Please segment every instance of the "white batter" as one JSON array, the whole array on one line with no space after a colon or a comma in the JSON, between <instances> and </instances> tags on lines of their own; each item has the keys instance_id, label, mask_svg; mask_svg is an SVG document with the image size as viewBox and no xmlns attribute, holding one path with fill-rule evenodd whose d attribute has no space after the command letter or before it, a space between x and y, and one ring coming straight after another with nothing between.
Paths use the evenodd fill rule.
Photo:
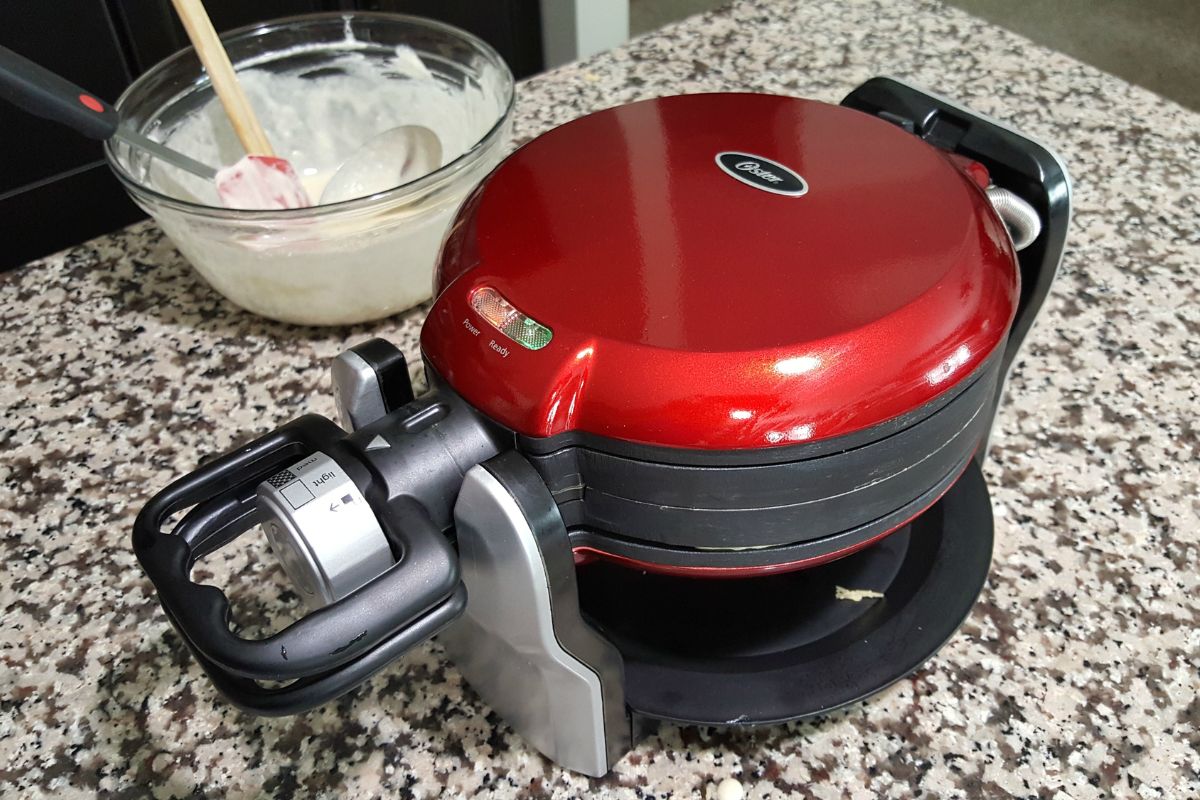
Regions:
<instances>
[{"instance_id":1,"label":"white batter","mask_svg":"<svg viewBox=\"0 0 1200 800\"><path fill-rule=\"evenodd\" d=\"M442 164L452 161L478 141L497 120L496 99L475 86L451 86L433 76L413 50L400 46L386 63L360 52L341 53L314 78L295 72L276 73L265 69L239 69L239 79L277 155L290 161L314 203L338 167L374 136L401 125L421 125L433 131L442 145ZM178 151L218 168L235 163L245 154L219 102L213 97L206 105L156 137ZM221 205L212 183L158 163L150 169L150 184L161 192L177 198L217 206ZM273 60L286 59L289 52L274 53Z\"/></svg>"},{"instance_id":2,"label":"white batter","mask_svg":"<svg viewBox=\"0 0 1200 800\"><path fill-rule=\"evenodd\" d=\"M147 207L183 254L218 291L245 308L271 318L306 324L342 324L376 319L405 309L430 298L434 261L450 219L467 192L500 160L507 129L483 159L417 198L367 202L363 207L325 206L252 218L214 219L164 205ZM314 202L340 164L374 136L399 125L420 125L429 128L441 141L441 164L449 163L480 142L505 113L504 77L497 69L480 76L480 84L452 85L430 73L411 49L400 47L385 60L361 50L367 46L348 41L330 55L326 44L319 75L307 77L297 69L274 72L288 53L271 53L252 70L239 63L239 75L277 155L289 159ZM153 136L194 158L218 167L234 163L244 154L216 98ZM221 206L213 184L154 161L147 181L164 195L212 206Z\"/></svg>"}]
</instances>

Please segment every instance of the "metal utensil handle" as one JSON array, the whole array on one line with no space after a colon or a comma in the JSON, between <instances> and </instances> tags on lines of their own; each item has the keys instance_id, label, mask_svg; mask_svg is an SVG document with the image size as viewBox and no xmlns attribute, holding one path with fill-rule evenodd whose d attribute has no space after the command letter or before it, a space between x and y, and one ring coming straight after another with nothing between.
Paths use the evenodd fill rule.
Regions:
<instances>
[{"instance_id":1,"label":"metal utensil handle","mask_svg":"<svg viewBox=\"0 0 1200 800\"><path fill-rule=\"evenodd\" d=\"M115 134L115 137L127 143L133 147L144 151L163 162L209 181L215 181L217 176L217 170L161 143L156 141L141 133L132 129L129 124L121 124Z\"/></svg>"}]
</instances>

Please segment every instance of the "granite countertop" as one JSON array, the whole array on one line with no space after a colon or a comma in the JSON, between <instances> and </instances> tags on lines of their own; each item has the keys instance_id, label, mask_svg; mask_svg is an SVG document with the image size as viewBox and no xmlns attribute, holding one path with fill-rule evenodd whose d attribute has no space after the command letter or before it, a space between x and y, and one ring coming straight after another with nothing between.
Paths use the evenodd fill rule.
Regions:
<instances>
[{"instance_id":1,"label":"granite countertop","mask_svg":"<svg viewBox=\"0 0 1200 800\"><path fill-rule=\"evenodd\" d=\"M340 349L375 334L390 337L414 360L422 308L373 325L317 330L272 323L239 311L207 287L152 224L139 224L0 276L0 596L0 796L409 797L474 793L510 797L693 797L727 776L740 779L750 797L913 797L1180 798L1200 796L1198 433L1195 364L1200 359L1199 216L1200 115L931 0L855 2L741 2L521 84L516 113L517 142L588 111L659 94L719 90L767 91L835 101L872 74L888 73L934 89L1052 144L1075 177L1075 217L1060 278L1017 366L986 471L995 501L997 542L990 584L960 632L924 669L875 697L817 720L751 731L664 727L598 781L564 772L533 751L473 694L435 644L422 646L360 690L304 717L269 719L244 716L217 695L165 620L128 546L132 517L151 494L200 460L309 410L332 416L327 363ZM278 582L278 570L248 545L202 562L198 577L232 583L234 600ZM280 622L264 608L249 608L248 626Z\"/></svg>"}]
</instances>

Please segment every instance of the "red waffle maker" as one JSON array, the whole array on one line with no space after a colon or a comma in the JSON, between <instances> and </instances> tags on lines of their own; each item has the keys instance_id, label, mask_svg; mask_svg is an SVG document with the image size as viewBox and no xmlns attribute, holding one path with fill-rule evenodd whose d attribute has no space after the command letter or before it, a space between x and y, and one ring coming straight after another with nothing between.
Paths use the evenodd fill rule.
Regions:
<instances>
[{"instance_id":1,"label":"red waffle maker","mask_svg":"<svg viewBox=\"0 0 1200 800\"><path fill-rule=\"evenodd\" d=\"M714 94L660 98L598 112L546 133L510 156L467 198L447 238L437 271L434 303L420 337L430 391L415 399L405 359L394 346L376 339L340 355L332 370L342 424L306 416L200 468L151 499L135 523L134 547L168 615L217 686L240 707L266 714L301 712L344 693L434 633L481 696L544 753L573 770L602 775L653 720L709 724L764 724L819 713L872 694L922 664L960 624L983 587L992 549L991 510L979 467L1009 365L1051 283L1062 251L1069 212L1068 176L1054 155L1022 135L897 81L874 78L837 106L776 95ZM259 525L312 613L269 638L248 641L230 631L230 606L220 589L188 580L195 560Z\"/></svg>"}]
</instances>

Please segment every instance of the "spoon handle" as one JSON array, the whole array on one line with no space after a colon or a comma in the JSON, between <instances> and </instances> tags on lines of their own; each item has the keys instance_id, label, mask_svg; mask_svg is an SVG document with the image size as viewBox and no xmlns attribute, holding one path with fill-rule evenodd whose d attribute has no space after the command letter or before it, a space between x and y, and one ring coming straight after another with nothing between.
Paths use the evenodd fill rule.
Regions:
<instances>
[{"instance_id":1,"label":"spoon handle","mask_svg":"<svg viewBox=\"0 0 1200 800\"><path fill-rule=\"evenodd\" d=\"M214 181L217 176L217 170L146 136L127 125L121 125L115 134L116 138L125 142L134 147L146 152L165 163L209 181Z\"/></svg>"},{"instance_id":2,"label":"spoon handle","mask_svg":"<svg viewBox=\"0 0 1200 800\"><path fill-rule=\"evenodd\" d=\"M7 100L31 114L62 124L92 139L103 140L115 137L165 162L208 180L215 179L216 170L145 136L128 125L121 125L118 112L115 108L64 78L0 45L0 98Z\"/></svg>"},{"instance_id":3,"label":"spoon handle","mask_svg":"<svg viewBox=\"0 0 1200 800\"><path fill-rule=\"evenodd\" d=\"M117 111L110 105L66 79L0 45L0 97L34 115L63 124L92 139L106 140L116 132L119 120Z\"/></svg>"}]
</instances>

